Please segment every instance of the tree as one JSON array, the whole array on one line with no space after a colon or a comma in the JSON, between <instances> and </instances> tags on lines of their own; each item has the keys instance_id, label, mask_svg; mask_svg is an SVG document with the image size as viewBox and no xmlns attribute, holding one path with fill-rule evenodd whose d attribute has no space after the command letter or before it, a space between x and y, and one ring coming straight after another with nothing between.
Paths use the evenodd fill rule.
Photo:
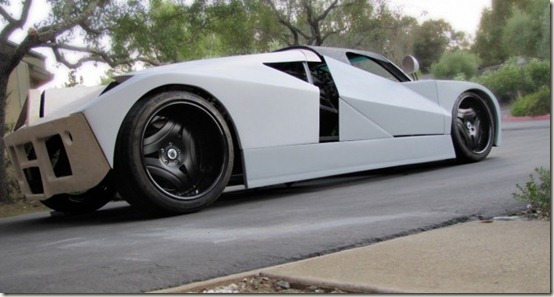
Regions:
<instances>
[{"instance_id":1,"label":"tree","mask_svg":"<svg viewBox=\"0 0 554 297\"><path fill-rule=\"evenodd\" d=\"M523 55L529 57L537 57L548 58L550 50L548 45L550 40L550 4L548 0L493 0L490 9L485 9L482 14L480 24L472 50L480 57L483 62L483 66L490 66L500 64L508 59L512 55Z\"/></svg>"},{"instance_id":2,"label":"tree","mask_svg":"<svg viewBox=\"0 0 554 297\"><path fill-rule=\"evenodd\" d=\"M326 44L342 47L357 48L378 52L383 54L396 63L400 63L405 55L413 53L414 33L419 26L415 18L402 15L400 11L391 10L387 1L374 1L361 10L359 7L353 7L355 14L348 17L352 25L344 32L331 36Z\"/></svg>"},{"instance_id":3,"label":"tree","mask_svg":"<svg viewBox=\"0 0 554 297\"><path fill-rule=\"evenodd\" d=\"M493 0L490 9L485 9L482 14L474 45L473 50L481 59L483 62L483 66L497 65L506 60L508 57L506 50L502 45L502 32L507 20L511 17L513 2L512 0Z\"/></svg>"},{"instance_id":4,"label":"tree","mask_svg":"<svg viewBox=\"0 0 554 297\"><path fill-rule=\"evenodd\" d=\"M7 0L0 0L0 22L6 26L0 31L0 152L0 202L9 202L6 180L6 173L5 146L3 138L5 133L5 106L7 98L7 87L10 74L30 51L37 48L51 48L58 62L70 68L77 68L86 62L93 61L106 62L113 66L128 62L124 56L120 61L109 54L102 46L101 40L105 37L108 30L108 26L112 24L115 17L124 10L122 6L128 7L129 4L113 3L109 0L92 0L72 1L50 0L51 13L47 19L31 27L21 43L15 45L9 41L13 34L27 24L33 0L23 0L21 11L18 16L13 16L9 11L10 5ZM78 52L84 54L74 62L66 58L67 52ZM79 34L84 34L85 45L77 45L71 42Z\"/></svg>"},{"instance_id":5,"label":"tree","mask_svg":"<svg viewBox=\"0 0 554 297\"><path fill-rule=\"evenodd\" d=\"M273 17L267 7L257 0L224 0L212 1L196 0L192 1L162 0L143 1L143 8L136 13L124 16L114 27L111 34L113 50L118 55L128 54L135 60L142 62L148 65L158 65L217 56L243 54L269 50L277 35L275 23L270 21Z\"/></svg>"},{"instance_id":6,"label":"tree","mask_svg":"<svg viewBox=\"0 0 554 297\"><path fill-rule=\"evenodd\" d=\"M303 44L321 46L331 36L342 33L358 25L359 16L371 9L371 6L367 0L323 0L319 1L301 0L288 0L284 1L268 0L263 0L273 13L279 24L287 29L281 34L281 41L290 46Z\"/></svg>"},{"instance_id":7,"label":"tree","mask_svg":"<svg viewBox=\"0 0 554 297\"><path fill-rule=\"evenodd\" d=\"M506 25L503 29L502 41L508 55L532 58L541 57L546 58L543 52L541 54L541 46L543 46L545 38L549 40L550 32L549 28L544 28L544 23L550 21L550 14L549 3L546 1L536 1L531 3L523 10L516 7L513 10L513 15L507 20Z\"/></svg>"},{"instance_id":8,"label":"tree","mask_svg":"<svg viewBox=\"0 0 554 297\"><path fill-rule=\"evenodd\" d=\"M77 70L73 69L68 73L68 80L65 84L64 82L64 87L69 88L69 87L73 87L84 84L83 83L83 78L81 75L78 80L76 76L76 71Z\"/></svg>"},{"instance_id":9,"label":"tree","mask_svg":"<svg viewBox=\"0 0 554 297\"><path fill-rule=\"evenodd\" d=\"M429 71L429 68L433 62L438 61L447 48L450 42L450 33L453 31L450 24L441 19L442 20L432 20L426 21L415 31L414 55L418 58L422 71Z\"/></svg>"}]
</instances>

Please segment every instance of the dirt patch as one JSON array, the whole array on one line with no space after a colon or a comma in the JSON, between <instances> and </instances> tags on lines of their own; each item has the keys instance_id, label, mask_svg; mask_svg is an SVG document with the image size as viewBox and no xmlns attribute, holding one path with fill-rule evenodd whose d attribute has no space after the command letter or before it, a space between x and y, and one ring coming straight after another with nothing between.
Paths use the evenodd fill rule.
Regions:
<instances>
[{"instance_id":1,"label":"dirt patch","mask_svg":"<svg viewBox=\"0 0 554 297\"><path fill-rule=\"evenodd\" d=\"M12 203L0 204L0 218L2 218L20 215L30 213L42 211L46 211L50 210L38 201L26 201L18 199Z\"/></svg>"},{"instance_id":2,"label":"dirt patch","mask_svg":"<svg viewBox=\"0 0 554 297\"><path fill-rule=\"evenodd\" d=\"M291 283L283 280L268 277L260 274L253 275L255 276L246 277L239 281L231 282L226 284L222 284L212 287L207 286L196 290L189 291L186 293L221 293L225 294L234 293L281 293L286 294L309 293L321 294L330 293L352 293L334 288L320 288L314 285L309 286Z\"/></svg>"}]
</instances>

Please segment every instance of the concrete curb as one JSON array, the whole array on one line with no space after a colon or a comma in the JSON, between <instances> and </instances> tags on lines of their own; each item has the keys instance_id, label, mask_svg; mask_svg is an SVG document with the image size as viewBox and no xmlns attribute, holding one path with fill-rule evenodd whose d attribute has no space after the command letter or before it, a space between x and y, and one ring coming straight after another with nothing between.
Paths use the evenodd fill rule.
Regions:
<instances>
[{"instance_id":1,"label":"concrete curb","mask_svg":"<svg viewBox=\"0 0 554 297\"><path fill-rule=\"evenodd\" d=\"M189 292L200 291L207 288L211 288L220 286L239 281L245 278L253 276L262 273L262 270L265 270L266 268L263 269L250 271L216 278L203 281L196 282L176 287L165 289L148 292L149 293L185 293Z\"/></svg>"},{"instance_id":2,"label":"concrete curb","mask_svg":"<svg viewBox=\"0 0 554 297\"><path fill-rule=\"evenodd\" d=\"M258 274L262 276L285 281L291 284L291 287L304 287L315 286L322 289L329 290L337 289L351 293L370 293L385 294L387 293L400 294L405 292L387 288L383 288L366 285L361 285L352 283L325 281L317 278L303 277L293 277L264 271L269 270L275 267L279 267L280 265L277 266L230 275L203 281L188 284L176 287L148 292L148 293L161 294L167 293L171 294L195 292L201 291L207 289L239 282L245 278L252 277Z\"/></svg>"},{"instance_id":3,"label":"concrete curb","mask_svg":"<svg viewBox=\"0 0 554 297\"><path fill-rule=\"evenodd\" d=\"M327 281L316 278L304 277L292 277L279 274L270 273L266 272L261 272L262 276L265 276L270 278L277 279L289 282L291 285L291 287L300 286L304 287L315 286L322 289L329 290L337 289L351 293L364 293L362 294L372 293L383 294L388 293L401 294L406 292L404 292L386 288L382 288L368 285L363 285L351 283L343 282L339 282Z\"/></svg>"},{"instance_id":4,"label":"concrete curb","mask_svg":"<svg viewBox=\"0 0 554 297\"><path fill-rule=\"evenodd\" d=\"M529 116L517 117L509 115L503 116L503 121L513 122L526 121L535 121L550 120L551 117L549 113L548 115L534 116Z\"/></svg>"}]
</instances>

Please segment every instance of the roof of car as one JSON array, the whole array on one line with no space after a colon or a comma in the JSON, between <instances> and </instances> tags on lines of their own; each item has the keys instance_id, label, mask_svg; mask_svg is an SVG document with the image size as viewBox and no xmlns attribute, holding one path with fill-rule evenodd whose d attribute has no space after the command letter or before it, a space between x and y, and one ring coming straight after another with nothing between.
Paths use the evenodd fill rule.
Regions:
<instances>
[{"instance_id":1,"label":"roof of car","mask_svg":"<svg viewBox=\"0 0 554 297\"><path fill-rule=\"evenodd\" d=\"M316 53L321 56L327 56L339 61L349 64L348 60L347 53L352 53L367 56L371 58L391 63L388 59L383 56L379 54L362 50L342 48L331 47L313 46L294 46L277 50L282 51L294 49L307 49L312 51Z\"/></svg>"}]
</instances>

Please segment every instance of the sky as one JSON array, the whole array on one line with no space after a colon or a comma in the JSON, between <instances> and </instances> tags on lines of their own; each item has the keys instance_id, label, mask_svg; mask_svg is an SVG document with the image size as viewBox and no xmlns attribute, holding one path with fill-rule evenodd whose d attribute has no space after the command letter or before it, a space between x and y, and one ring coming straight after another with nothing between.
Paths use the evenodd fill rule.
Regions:
<instances>
[{"instance_id":1,"label":"sky","mask_svg":"<svg viewBox=\"0 0 554 297\"><path fill-rule=\"evenodd\" d=\"M484 8L491 6L491 0L388 0L392 8L398 8L406 15L414 16L421 23L430 19L443 19L450 23L455 30L462 31L469 33L471 37L474 37L480 21L480 17ZM45 88L62 87L64 83L68 80L68 74L69 70L63 66L57 65L52 53L49 49L37 49L36 51L47 57L47 69L51 72L55 74L54 80L41 88ZM83 76L84 84L90 86L99 84L101 75L102 77L109 67L105 65L94 66L92 63L84 66L77 71L77 77ZM46 17L48 10L44 0L40 0L34 2L30 17L32 24ZM23 34L28 27L20 32L19 37L12 40L16 42L21 41L24 35Z\"/></svg>"},{"instance_id":2,"label":"sky","mask_svg":"<svg viewBox=\"0 0 554 297\"><path fill-rule=\"evenodd\" d=\"M465 32L470 34L474 38L479 25L481 14L484 8L491 8L491 0L389 0L392 5L401 8L405 15L413 16L421 23L430 19L443 19L450 23L455 30Z\"/></svg>"}]
</instances>

